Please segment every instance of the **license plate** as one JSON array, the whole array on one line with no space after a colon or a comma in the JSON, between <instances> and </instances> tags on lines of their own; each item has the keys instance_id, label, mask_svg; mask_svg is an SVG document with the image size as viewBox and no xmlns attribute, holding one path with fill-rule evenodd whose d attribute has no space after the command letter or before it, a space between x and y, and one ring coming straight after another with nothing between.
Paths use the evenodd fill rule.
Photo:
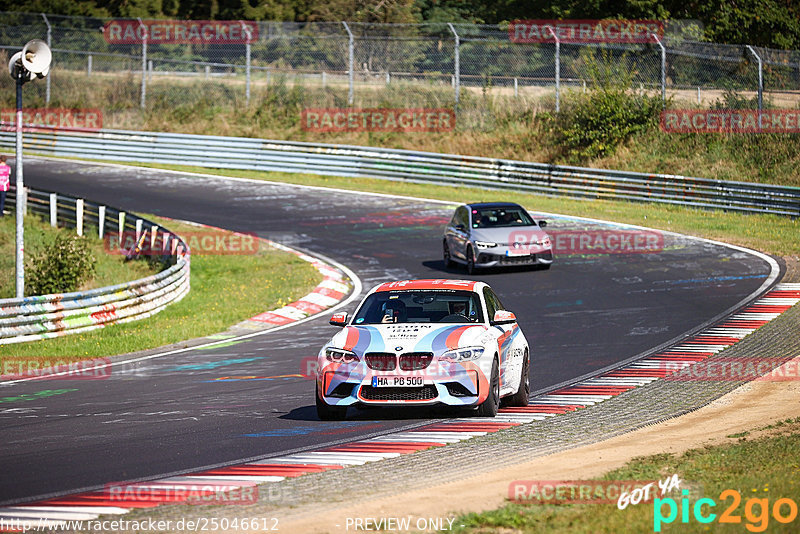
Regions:
<instances>
[{"instance_id":1,"label":"license plate","mask_svg":"<svg viewBox=\"0 0 800 534\"><path fill-rule=\"evenodd\" d=\"M421 387L424 385L424 381L422 377L416 376L374 376L372 379L372 387Z\"/></svg>"},{"instance_id":2,"label":"license plate","mask_svg":"<svg viewBox=\"0 0 800 534\"><path fill-rule=\"evenodd\" d=\"M506 253L507 256L526 256L530 255L530 252L526 250L518 250L520 251L514 250L507 250Z\"/></svg>"}]
</instances>

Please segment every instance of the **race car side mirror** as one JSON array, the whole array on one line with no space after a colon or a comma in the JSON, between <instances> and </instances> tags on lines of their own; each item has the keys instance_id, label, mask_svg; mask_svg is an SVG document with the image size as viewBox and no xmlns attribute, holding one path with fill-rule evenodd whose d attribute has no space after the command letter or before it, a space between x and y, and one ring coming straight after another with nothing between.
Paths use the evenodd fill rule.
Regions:
<instances>
[{"instance_id":1,"label":"race car side mirror","mask_svg":"<svg viewBox=\"0 0 800 534\"><path fill-rule=\"evenodd\" d=\"M547 221L543 220L539 220L541 221L537 221L539 226L542 227L542 228L547 226Z\"/></svg>"},{"instance_id":2,"label":"race car side mirror","mask_svg":"<svg viewBox=\"0 0 800 534\"><path fill-rule=\"evenodd\" d=\"M330 325L342 327L346 326L348 319L348 315L345 311L340 313L333 314L329 322Z\"/></svg>"},{"instance_id":3,"label":"race car side mirror","mask_svg":"<svg viewBox=\"0 0 800 534\"><path fill-rule=\"evenodd\" d=\"M494 315L491 325L494 326L516 323L517 319L514 313L509 311L503 310L497 310Z\"/></svg>"}]
</instances>

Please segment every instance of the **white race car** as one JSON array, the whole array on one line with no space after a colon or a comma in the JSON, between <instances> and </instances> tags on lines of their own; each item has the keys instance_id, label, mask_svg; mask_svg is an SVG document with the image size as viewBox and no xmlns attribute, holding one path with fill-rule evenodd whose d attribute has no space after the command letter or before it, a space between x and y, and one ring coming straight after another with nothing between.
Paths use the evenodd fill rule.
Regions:
<instances>
[{"instance_id":1,"label":"white race car","mask_svg":"<svg viewBox=\"0 0 800 534\"><path fill-rule=\"evenodd\" d=\"M510 406L526 406L530 392L529 371L530 360L528 344L513 314L505 309L497 296L488 285L482 282L458 280L409 280L381 284L372 289L361 303L353 318L346 313L336 313L329 323L343 328L319 351L316 381L316 404L318 416L323 420L344 419L348 405L444 405L475 408L479 416L496 416L501 401Z\"/></svg>"}]
</instances>

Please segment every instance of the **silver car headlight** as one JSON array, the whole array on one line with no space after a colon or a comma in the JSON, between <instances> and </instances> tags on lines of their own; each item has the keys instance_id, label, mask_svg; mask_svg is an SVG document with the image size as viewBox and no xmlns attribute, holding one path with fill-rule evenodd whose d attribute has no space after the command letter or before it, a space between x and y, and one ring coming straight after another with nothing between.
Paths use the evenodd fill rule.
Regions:
<instances>
[{"instance_id":1,"label":"silver car headlight","mask_svg":"<svg viewBox=\"0 0 800 534\"><path fill-rule=\"evenodd\" d=\"M494 248L498 246L498 244L494 242L475 241L475 245L479 248Z\"/></svg>"},{"instance_id":2,"label":"silver car headlight","mask_svg":"<svg viewBox=\"0 0 800 534\"><path fill-rule=\"evenodd\" d=\"M356 354L351 351L347 350L331 347L325 349L326 359L329 361L339 363L351 363L359 360Z\"/></svg>"},{"instance_id":3,"label":"silver car headlight","mask_svg":"<svg viewBox=\"0 0 800 534\"><path fill-rule=\"evenodd\" d=\"M449 351L444 353L439 359L455 362L475 360L480 358L484 352L484 347L468 347Z\"/></svg>"}]
</instances>

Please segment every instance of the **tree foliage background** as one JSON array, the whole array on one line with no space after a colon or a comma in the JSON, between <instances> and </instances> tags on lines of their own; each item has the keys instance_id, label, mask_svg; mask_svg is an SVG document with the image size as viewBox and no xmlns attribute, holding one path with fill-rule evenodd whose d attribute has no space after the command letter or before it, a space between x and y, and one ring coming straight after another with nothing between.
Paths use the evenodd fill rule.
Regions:
<instances>
[{"instance_id":1,"label":"tree foliage background","mask_svg":"<svg viewBox=\"0 0 800 534\"><path fill-rule=\"evenodd\" d=\"M630 0L91 0L0 0L0 11L44 12L51 14L115 17L171 18L209 20L229 20L234 19L288 21L340 21L398 23L429 22L463 22L492 24L519 19L555 18L570 19L634 18L643 19L694 19L704 23L706 40L720 43L749 44L781 49L800 49L800 2L795 0Z\"/></svg>"}]
</instances>

